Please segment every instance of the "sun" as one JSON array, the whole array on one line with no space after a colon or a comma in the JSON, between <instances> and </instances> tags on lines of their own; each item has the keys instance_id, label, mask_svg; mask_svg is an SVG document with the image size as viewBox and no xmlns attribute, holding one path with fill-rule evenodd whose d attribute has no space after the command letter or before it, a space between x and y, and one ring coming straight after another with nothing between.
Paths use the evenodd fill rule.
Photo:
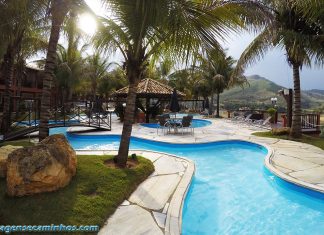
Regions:
<instances>
[{"instance_id":1,"label":"sun","mask_svg":"<svg viewBox=\"0 0 324 235\"><path fill-rule=\"evenodd\" d=\"M82 14L79 19L78 23L78 27L83 31L90 36L94 35L97 29L97 23L93 16L92 16L88 14Z\"/></svg>"}]
</instances>

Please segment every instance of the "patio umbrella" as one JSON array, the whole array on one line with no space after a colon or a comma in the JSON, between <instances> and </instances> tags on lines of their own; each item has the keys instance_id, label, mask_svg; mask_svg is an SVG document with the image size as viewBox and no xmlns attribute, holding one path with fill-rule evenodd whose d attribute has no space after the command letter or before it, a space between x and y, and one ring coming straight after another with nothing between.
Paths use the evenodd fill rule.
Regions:
<instances>
[{"instance_id":1,"label":"patio umbrella","mask_svg":"<svg viewBox=\"0 0 324 235\"><path fill-rule=\"evenodd\" d=\"M174 89L171 97L170 106L170 111L175 113L180 111L180 107L178 99L178 97L176 89Z\"/></svg>"}]
</instances>

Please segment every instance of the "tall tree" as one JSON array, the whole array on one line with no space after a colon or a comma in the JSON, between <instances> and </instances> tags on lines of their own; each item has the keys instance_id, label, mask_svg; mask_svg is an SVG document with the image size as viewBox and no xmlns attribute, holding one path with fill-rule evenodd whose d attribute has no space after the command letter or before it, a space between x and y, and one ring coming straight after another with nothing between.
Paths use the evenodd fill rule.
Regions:
<instances>
[{"instance_id":1,"label":"tall tree","mask_svg":"<svg viewBox=\"0 0 324 235\"><path fill-rule=\"evenodd\" d=\"M52 83L54 75L54 71L56 63L56 56L57 46L60 35L60 31L64 20L69 10L69 6L66 5L66 1L62 0L58 0L54 1L51 1L51 6L50 10L51 18L51 29L48 47L45 65L45 68L43 80L43 89L41 103L41 115L39 129L39 139L40 141L47 137L49 134L48 122L50 117L50 106L52 91Z\"/></svg>"},{"instance_id":2,"label":"tall tree","mask_svg":"<svg viewBox=\"0 0 324 235\"><path fill-rule=\"evenodd\" d=\"M49 134L48 122L50 117L51 95L54 72L57 57L56 56L57 47L60 35L60 31L63 23L68 12L72 11L78 13L85 10L90 11L84 0L51 0L50 3L51 25L51 29L46 58L44 75L43 80L43 87L41 107L41 115L39 129L39 140L42 140L48 136Z\"/></svg>"},{"instance_id":3,"label":"tall tree","mask_svg":"<svg viewBox=\"0 0 324 235\"><path fill-rule=\"evenodd\" d=\"M200 66L196 69L201 73L203 78L206 82L206 86L209 87L211 98L210 113L213 113L214 94L216 94L216 100L217 106L216 113L216 117L220 117L219 111L220 107L220 94L224 92L224 90L232 86L241 85L246 82L242 69L239 73L233 75L234 67L236 61L230 56L226 56L225 52L220 53L217 51L212 51L208 53L203 57L200 57Z\"/></svg>"},{"instance_id":4,"label":"tall tree","mask_svg":"<svg viewBox=\"0 0 324 235\"><path fill-rule=\"evenodd\" d=\"M302 116L301 103L300 72L303 66L308 66L309 68L314 60L317 65L324 65L324 56L323 35L322 37L324 28L320 25L318 21L308 15L301 12L299 8L295 5L296 1L268 0L270 1L266 1L273 14L273 21L268 23L265 27L261 28L261 32L247 48L243 53L238 62L238 68L244 68L245 66L253 63L264 56L268 50L274 47L278 47L285 50L287 60L293 71L294 91L293 114L293 121L290 136L296 138L301 137L301 114ZM311 11L322 11L322 9L314 9Z\"/></svg>"},{"instance_id":5,"label":"tall tree","mask_svg":"<svg viewBox=\"0 0 324 235\"><path fill-rule=\"evenodd\" d=\"M36 27L40 25L43 17L44 9L44 1L38 0L26 0L16 1L4 0L1 2L0 13L0 32L1 30L0 39L0 54L2 58L1 60L1 74L5 81L5 92L3 106L3 116L1 124L1 129L2 133L7 133L10 123L10 107L12 94L11 90L14 72L15 63L17 60L18 54L21 54L23 40L32 34Z\"/></svg>"},{"instance_id":6,"label":"tall tree","mask_svg":"<svg viewBox=\"0 0 324 235\"><path fill-rule=\"evenodd\" d=\"M97 93L98 83L106 77L107 77L108 69L115 63L110 63L109 64L108 59L103 59L98 51L92 55L90 55L87 59L86 72L85 76L90 80L91 88L92 100L96 100Z\"/></svg>"},{"instance_id":7,"label":"tall tree","mask_svg":"<svg viewBox=\"0 0 324 235\"><path fill-rule=\"evenodd\" d=\"M81 48L80 50L76 48L72 50L67 49L60 45L58 45L57 56L57 64L54 72L55 78L56 96L61 97L61 101L62 105L65 101L71 101L73 95L74 89L77 85L80 80L84 77L84 73L86 66L85 67L86 61L82 56L82 52L85 47Z\"/></svg>"},{"instance_id":8,"label":"tall tree","mask_svg":"<svg viewBox=\"0 0 324 235\"><path fill-rule=\"evenodd\" d=\"M103 23L100 29L96 39L98 46L105 49L110 50L118 49L124 57L126 73L129 83L129 90L127 98L124 123L120 145L117 158L117 162L120 167L125 167L127 162L132 125L134 119L136 95L136 88L139 81L143 78L143 74L150 58L163 50L173 55L174 58L188 62L193 52L215 48L220 50L220 46L216 38L223 38L230 32L243 25L239 14L237 14L242 5L241 1L231 1L222 3L212 0L157 0L153 1L149 0L135 0L131 1L117 0L105 0L112 13L112 17L102 19ZM249 7L260 10L257 5L249 1Z\"/></svg>"}]
</instances>

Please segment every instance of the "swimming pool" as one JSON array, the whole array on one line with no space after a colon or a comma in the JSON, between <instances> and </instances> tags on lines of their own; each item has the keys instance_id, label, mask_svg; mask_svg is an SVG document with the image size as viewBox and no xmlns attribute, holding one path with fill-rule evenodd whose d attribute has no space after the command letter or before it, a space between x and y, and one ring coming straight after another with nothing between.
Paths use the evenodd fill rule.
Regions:
<instances>
[{"instance_id":1,"label":"swimming pool","mask_svg":"<svg viewBox=\"0 0 324 235\"><path fill-rule=\"evenodd\" d=\"M38 126L40 122L40 120L32 120L30 121L22 121L18 122L18 126ZM62 120L49 120L48 124L64 124L64 121ZM65 123L72 124L76 124L81 122L78 120L66 120Z\"/></svg>"},{"instance_id":2,"label":"swimming pool","mask_svg":"<svg viewBox=\"0 0 324 235\"><path fill-rule=\"evenodd\" d=\"M183 218L182 231L184 235L195 234L296 234L323 234L324 228L324 194L319 193L302 188L286 182L270 173L263 165L264 158L267 153L266 149L258 145L240 141L231 141L200 144L170 144L136 138L132 138L131 149L146 149L184 156L194 161L196 165L196 173L185 201L183 212ZM117 149L119 144L120 136L84 136L66 135L74 149Z\"/></svg>"},{"instance_id":3,"label":"swimming pool","mask_svg":"<svg viewBox=\"0 0 324 235\"><path fill-rule=\"evenodd\" d=\"M193 119L192 122L192 126L195 128L205 127L206 126L211 125L212 122L207 120L199 119ZM160 126L156 123L142 123L139 125L145 126L143 127L153 128L157 128Z\"/></svg>"}]
</instances>

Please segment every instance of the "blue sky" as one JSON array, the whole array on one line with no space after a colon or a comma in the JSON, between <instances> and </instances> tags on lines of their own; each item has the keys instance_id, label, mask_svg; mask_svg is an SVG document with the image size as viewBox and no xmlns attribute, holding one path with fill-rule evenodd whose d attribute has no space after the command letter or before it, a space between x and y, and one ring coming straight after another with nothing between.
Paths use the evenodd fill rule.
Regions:
<instances>
[{"instance_id":1,"label":"blue sky","mask_svg":"<svg viewBox=\"0 0 324 235\"><path fill-rule=\"evenodd\" d=\"M292 88L293 84L292 75L292 70L287 64L284 51L278 49L274 49L267 54L264 59L260 61L254 65L249 67L246 71L246 75L252 75L257 74L270 80L282 86ZM301 73L301 86L303 90L314 89L324 89L324 68L313 68L311 69L304 67ZM228 54L232 56L236 59L239 59L240 55L252 40L253 40L254 36L247 33L243 33L240 35L234 35L226 42L228 43L223 43L224 47L228 49ZM99 15L103 15L107 14L105 9L101 5L100 0L86 0L90 7ZM116 57L111 59L116 59Z\"/></svg>"}]
</instances>

